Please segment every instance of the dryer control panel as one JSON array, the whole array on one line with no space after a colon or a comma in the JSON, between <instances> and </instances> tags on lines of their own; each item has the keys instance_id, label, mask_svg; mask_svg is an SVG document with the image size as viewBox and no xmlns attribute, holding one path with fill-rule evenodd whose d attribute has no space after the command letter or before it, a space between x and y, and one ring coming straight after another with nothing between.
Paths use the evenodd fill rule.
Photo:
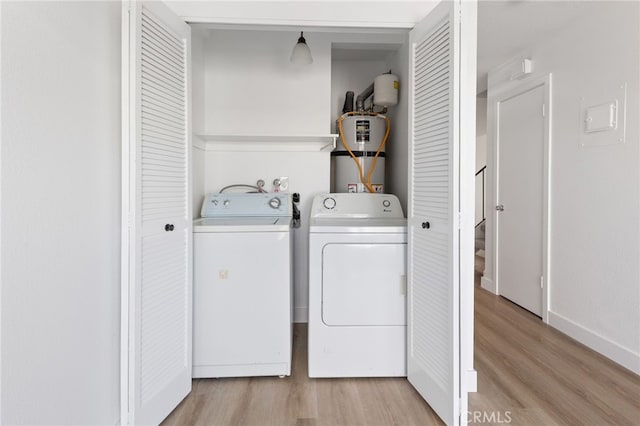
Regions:
<instances>
[{"instance_id":1,"label":"dryer control panel","mask_svg":"<svg viewBox=\"0 0 640 426\"><path fill-rule=\"evenodd\" d=\"M355 193L329 193L317 195L313 201L311 213L311 218L391 218L404 218L403 210L398 199L395 195L389 194Z\"/></svg>"}]
</instances>

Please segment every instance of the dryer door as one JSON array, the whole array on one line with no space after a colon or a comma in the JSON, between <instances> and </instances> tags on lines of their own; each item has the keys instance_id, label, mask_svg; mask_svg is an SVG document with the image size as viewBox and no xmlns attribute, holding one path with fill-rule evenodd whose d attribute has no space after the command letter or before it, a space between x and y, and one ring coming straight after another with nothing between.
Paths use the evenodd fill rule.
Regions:
<instances>
[{"instance_id":1,"label":"dryer door","mask_svg":"<svg viewBox=\"0 0 640 426\"><path fill-rule=\"evenodd\" d=\"M406 326L406 243L333 243L324 245L322 259L322 320L328 326Z\"/></svg>"}]
</instances>

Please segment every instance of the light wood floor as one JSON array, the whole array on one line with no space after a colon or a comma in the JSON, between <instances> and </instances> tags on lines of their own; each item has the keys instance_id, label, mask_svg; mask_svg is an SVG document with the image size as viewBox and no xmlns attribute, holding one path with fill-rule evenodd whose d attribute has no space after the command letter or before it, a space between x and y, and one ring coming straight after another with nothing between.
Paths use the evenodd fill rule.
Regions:
<instances>
[{"instance_id":1,"label":"light wood floor","mask_svg":"<svg viewBox=\"0 0 640 426\"><path fill-rule=\"evenodd\" d=\"M478 392L469 396L469 424L557 425L640 425L640 377L630 372L542 323L540 319L502 298L495 296L476 286L475 341L475 367L478 372ZM337 425L430 425L443 424L405 379L311 379L307 378L306 325L297 324L294 328L294 352L291 378L195 379L191 393L165 421L162 425L298 425L302 426Z\"/></svg>"}]
</instances>

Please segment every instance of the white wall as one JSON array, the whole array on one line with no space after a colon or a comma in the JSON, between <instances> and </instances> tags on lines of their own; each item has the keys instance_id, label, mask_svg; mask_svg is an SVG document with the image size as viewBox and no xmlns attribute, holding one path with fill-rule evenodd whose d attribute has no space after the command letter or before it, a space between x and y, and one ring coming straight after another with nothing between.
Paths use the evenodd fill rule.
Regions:
<instances>
[{"instance_id":1,"label":"white wall","mask_svg":"<svg viewBox=\"0 0 640 426\"><path fill-rule=\"evenodd\" d=\"M206 97L205 72L207 41L209 33L207 30L201 29L196 26L191 30L191 64L192 102L192 131L197 134L204 133L206 126L206 120L205 101Z\"/></svg>"},{"instance_id":2,"label":"white wall","mask_svg":"<svg viewBox=\"0 0 640 426\"><path fill-rule=\"evenodd\" d=\"M119 420L120 220L120 4L116 2L64 3L2 2L1 34L2 38L1 194L3 204L1 214L2 354L2 424L116 424Z\"/></svg>"},{"instance_id":3,"label":"white wall","mask_svg":"<svg viewBox=\"0 0 640 426\"><path fill-rule=\"evenodd\" d=\"M208 37L208 31L196 28L192 28L191 37L191 71L192 93L192 127L194 135L192 137L192 214L194 218L199 218L202 205L202 201L205 194L205 148L204 141L197 135L205 133L206 117L205 99L206 89L205 71L206 55L206 41Z\"/></svg>"},{"instance_id":4,"label":"white wall","mask_svg":"<svg viewBox=\"0 0 640 426\"><path fill-rule=\"evenodd\" d=\"M330 133L330 49L330 41L326 35L305 32L305 38L311 49L314 62L310 65L297 65L290 63L289 58L299 33L288 31L211 30L206 47L206 132L218 134L315 135Z\"/></svg>"},{"instance_id":5,"label":"white wall","mask_svg":"<svg viewBox=\"0 0 640 426\"><path fill-rule=\"evenodd\" d=\"M640 222L640 151L639 146L640 130L639 115L640 36L639 31L640 5L636 2L604 2L598 10L573 23L550 40L531 47L517 57L531 57L536 75L553 73L550 190L550 316L550 324L630 369L640 374L640 263ZM619 86L627 83L626 143L603 146L581 147L580 140L583 127L580 103L583 97L594 104L618 97ZM491 215L487 227L487 265L482 282L490 286L495 272L493 228L496 215ZM497 69L489 75L489 92L508 78L503 70ZM495 150L490 109L488 158L495 165ZM598 138L600 142L606 142L609 135L603 132ZM489 204L496 205L492 187Z\"/></svg>"},{"instance_id":6,"label":"white wall","mask_svg":"<svg viewBox=\"0 0 640 426\"><path fill-rule=\"evenodd\" d=\"M206 172L206 154L205 147L198 137L194 136L194 143L192 149L192 215L194 219L200 217L202 205L206 192L205 188Z\"/></svg>"}]
</instances>

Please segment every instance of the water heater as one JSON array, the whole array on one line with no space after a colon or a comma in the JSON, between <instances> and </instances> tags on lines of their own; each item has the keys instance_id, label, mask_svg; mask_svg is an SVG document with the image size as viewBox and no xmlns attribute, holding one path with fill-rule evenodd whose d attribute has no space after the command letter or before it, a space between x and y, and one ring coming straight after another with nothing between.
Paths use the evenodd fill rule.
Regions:
<instances>
[{"instance_id":1,"label":"water heater","mask_svg":"<svg viewBox=\"0 0 640 426\"><path fill-rule=\"evenodd\" d=\"M373 83L362 92L356 99L356 111L353 110L353 92L347 92L342 116L338 118L337 125L340 136L340 142L332 153L332 161L334 192L375 192L384 193L385 175L385 145L388 139L391 125L390 120L385 114L388 106L397 105L399 84L396 76L390 72L376 77ZM373 94L373 101L370 109L365 110L365 101ZM382 108L382 113L374 112L374 106Z\"/></svg>"},{"instance_id":2,"label":"water heater","mask_svg":"<svg viewBox=\"0 0 640 426\"><path fill-rule=\"evenodd\" d=\"M387 125L385 116L381 115L356 114L341 117L343 143L338 143L336 149L331 153L334 173L334 192L371 192L362 181L361 174L366 178L371 170L369 178L371 186L374 192L384 192L385 176L385 148L380 146L385 138Z\"/></svg>"}]
</instances>

